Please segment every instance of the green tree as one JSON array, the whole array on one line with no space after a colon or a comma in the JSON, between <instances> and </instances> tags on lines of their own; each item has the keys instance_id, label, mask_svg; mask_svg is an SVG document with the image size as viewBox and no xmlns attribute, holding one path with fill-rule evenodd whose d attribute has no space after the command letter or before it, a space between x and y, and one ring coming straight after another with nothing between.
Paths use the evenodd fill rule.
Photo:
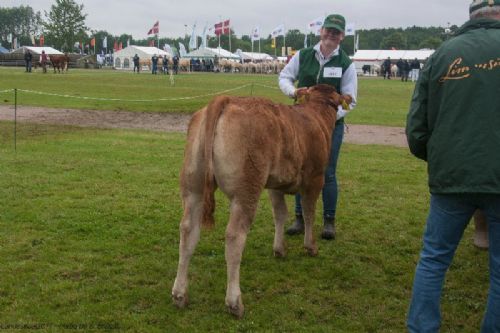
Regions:
<instances>
[{"instance_id":1,"label":"green tree","mask_svg":"<svg viewBox=\"0 0 500 333\"><path fill-rule=\"evenodd\" d=\"M39 36L42 28L42 21L40 12L36 12L29 6L21 6L19 7L6 8L0 7L0 36L2 40L7 40L8 35L12 33L13 39L15 36L22 45L32 45L31 36ZM11 43L6 43L5 46L12 47Z\"/></svg>"},{"instance_id":2,"label":"green tree","mask_svg":"<svg viewBox=\"0 0 500 333\"><path fill-rule=\"evenodd\" d=\"M383 38L381 43L380 44L380 49L393 49L391 48L400 49L406 49L406 39L404 36L402 32L395 32Z\"/></svg>"},{"instance_id":3,"label":"green tree","mask_svg":"<svg viewBox=\"0 0 500 333\"><path fill-rule=\"evenodd\" d=\"M85 21L87 14L83 14L83 4L79 5L74 0L56 0L56 4L52 5L49 14L45 10L45 15L48 20L44 25L48 38L54 45L56 47L65 51L71 51L75 42L83 40L87 38L85 31L88 29L85 25Z\"/></svg>"},{"instance_id":4,"label":"green tree","mask_svg":"<svg viewBox=\"0 0 500 333\"><path fill-rule=\"evenodd\" d=\"M441 38L435 36L431 36L422 41L419 45L419 49L426 49L424 48L433 49L437 49L441 44L443 42Z\"/></svg>"}]
</instances>

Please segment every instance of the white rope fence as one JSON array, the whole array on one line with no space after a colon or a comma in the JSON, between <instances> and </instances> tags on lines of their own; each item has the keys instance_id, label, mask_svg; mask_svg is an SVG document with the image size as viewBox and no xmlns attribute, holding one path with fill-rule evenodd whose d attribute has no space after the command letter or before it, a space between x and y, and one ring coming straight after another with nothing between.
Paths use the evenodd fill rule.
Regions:
<instances>
[{"instance_id":1,"label":"white rope fence","mask_svg":"<svg viewBox=\"0 0 500 333\"><path fill-rule=\"evenodd\" d=\"M8 89L6 90L0 90L0 93L5 93L12 92L15 90L13 89Z\"/></svg>"},{"instance_id":2,"label":"white rope fence","mask_svg":"<svg viewBox=\"0 0 500 333\"><path fill-rule=\"evenodd\" d=\"M246 88L251 86L253 84L246 84L241 86L216 92L210 93L194 96L178 97L170 98L148 99L130 99L110 98L88 97L82 96L78 96L63 94L58 94L38 91L22 89L18 89L19 92L50 96L68 98L81 99L86 100L109 101L137 102L153 102L168 101L189 100L218 95L239 90Z\"/></svg>"}]
</instances>

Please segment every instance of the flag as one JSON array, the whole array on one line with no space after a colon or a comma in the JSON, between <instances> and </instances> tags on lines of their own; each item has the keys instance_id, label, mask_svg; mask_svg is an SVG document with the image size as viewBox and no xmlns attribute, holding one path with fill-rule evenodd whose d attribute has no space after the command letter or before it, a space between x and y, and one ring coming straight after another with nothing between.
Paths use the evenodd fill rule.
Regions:
<instances>
[{"instance_id":1,"label":"flag","mask_svg":"<svg viewBox=\"0 0 500 333\"><path fill-rule=\"evenodd\" d=\"M107 36L103 39L103 43L102 44L103 48L107 48Z\"/></svg>"},{"instance_id":2,"label":"flag","mask_svg":"<svg viewBox=\"0 0 500 333\"><path fill-rule=\"evenodd\" d=\"M185 46L181 43L179 43L179 52L181 57L184 57L187 53Z\"/></svg>"},{"instance_id":3,"label":"flag","mask_svg":"<svg viewBox=\"0 0 500 333\"><path fill-rule=\"evenodd\" d=\"M158 20L148 32L147 35L155 34L159 34L159 22Z\"/></svg>"},{"instance_id":4,"label":"flag","mask_svg":"<svg viewBox=\"0 0 500 333\"><path fill-rule=\"evenodd\" d=\"M31 41L33 46L36 46L36 43L34 34L30 34Z\"/></svg>"},{"instance_id":5,"label":"flag","mask_svg":"<svg viewBox=\"0 0 500 333\"><path fill-rule=\"evenodd\" d=\"M347 23L345 29L345 36L354 36L355 34L355 24L353 23Z\"/></svg>"},{"instance_id":6,"label":"flag","mask_svg":"<svg viewBox=\"0 0 500 333\"><path fill-rule=\"evenodd\" d=\"M216 23L214 26L215 30L214 31L215 35L218 36L222 34L229 34L230 32L230 21L229 19L222 22Z\"/></svg>"},{"instance_id":7,"label":"flag","mask_svg":"<svg viewBox=\"0 0 500 333\"><path fill-rule=\"evenodd\" d=\"M130 46L130 38L128 38L127 41L127 47Z\"/></svg>"},{"instance_id":8,"label":"flag","mask_svg":"<svg viewBox=\"0 0 500 333\"><path fill-rule=\"evenodd\" d=\"M356 35L355 50L359 50L359 34Z\"/></svg>"},{"instance_id":9,"label":"flag","mask_svg":"<svg viewBox=\"0 0 500 333\"><path fill-rule=\"evenodd\" d=\"M12 46L13 44L13 49L16 49L17 47L17 37L14 37L13 39Z\"/></svg>"},{"instance_id":10,"label":"flag","mask_svg":"<svg viewBox=\"0 0 500 333\"><path fill-rule=\"evenodd\" d=\"M163 50L164 48L164 51L168 53L173 55L172 49L170 45L169 44L165 44Z\"/></svg>"},{"instance_id":11,"label":"flag","mask_svg":"<svg viewBox=\"0 0 500 333\"><path fill-rule=\"evenodd\" d=\"M278 36L285 36L285 31L284 24L281 24L275 28L271 33L271 37L274 38L276 38Z\"/></svg>"},{"instance_id":12,"label":"flag","mask_svg":"<svg viewBox=\"0 0 500 333\"><path fill-rule=\"evenodd\" d=\"M272 48L276 48L276 39L274 38L272 38L271 48L272 46Z\"/></svg>"},{"instance_id":13,"label":"flag","mask_svg":"<svg viewBox=\"0 0 500 333\"><path fill-rule=\"evenodd\" d=\"M12 33L9 33L7 37L7 41L10 43L12 43L13 39Z\"/></svg>"},{"instance_id":14,"label":"flag","mask_svg":"<svg viewBox=\"0 0 500 333\"><path fill-rule=\"evenodd\" d=\"M191 51L197 48L197 35L195 34L196 22L195 23L193 26L191 36L189 42L189 46L188 44L190 51Z\"/></svg>"},{"instance_id":15,"label":"flag","mask_svg":"<svg viewBox=\"0 0 500 333\"><path fill-rule=\"evenodd\" d=\"M320 30L322 26L324 21L324 17L322 16L311 21L308 25L308 29L317 36L321 35L320 34Z\"/></svg>"},{"instance_id":16,"label":"flag","mask_svg":"<svg viewBox=\"0 0 500 333\"><path fill-rule=\"evenodd\" d=\"M304 43L304 48L307 48L307 34L305 34Z\"/></svg>"},{"instance_id":17,"label":"flag","mask_svg":"<svg viewBox=\"0 0 500 333\"><path fill-rule=\"evenodd\" d=\"M203 30L201 38L202 38L201 44L201 48L206 48L207 44L206 46L207 32L207 24L206 24Z\"/></svg>"},{"instance_id":18,"label":"flag","mask_svg":"<svg viewBox=\"0 0 500 333\"><path fill-rule=\"evenodd\" d=\"M41 35L39 40L39 44L42 48L44 45L44 35Z\"/></svg>"},{"instance_id":19,"label":"flag","mask_svg":"<svg viewBox=\"0 0 500 333\"><path fill-rule=\"evenodd\" d=\"M90 40L90 45L91 47L95 47L95 37Z\"/></svg>"},{"instance_id":20,"label":"flag","mask_svg":"<svg viewBox=\"0 0 500 333\"><path fill-rule=\"evenodd\" d=\"M115 39L113 48L115 51L118 50L118 43Z\"/></svg>"},{"instance_id":21,"label":"flag","mask_svg":"<svg viewBox=\"0 0 500 333\"><path fill-rule=\"evenodd\" d=\"M119 46L118 50L119 50L123 49L123 45L121 41L119 44Z\"/></svg>"},{"instance_id":22,"label":"flag","mask_svg":"<svg viewBox=\"0 0 500 333\"><path fill-rule=\"evenodd\" d=\"M254 41L258 41L260 38L260 29L259 27L255 27L252 31L251 35L251 39L252 43Z\"/></svg>"}]
</instances>

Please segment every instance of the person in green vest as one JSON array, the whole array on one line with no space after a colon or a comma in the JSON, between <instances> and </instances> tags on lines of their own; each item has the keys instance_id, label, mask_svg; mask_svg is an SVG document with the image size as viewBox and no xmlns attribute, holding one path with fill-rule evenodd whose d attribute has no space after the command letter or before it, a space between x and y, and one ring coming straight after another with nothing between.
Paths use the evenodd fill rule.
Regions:
<instances>
[{"instance_id":1,"label":"person in green vest","mask_svg":"<svg viewBox=\"0 0 500 333\"><path fill-rule=\"evenodd\" d=\"M356 104L357 90L357 77L355 67L346 53L340 48L340 44L344 38L345 28L345 18L337 14L333 14L326 17L320 31L320 42L314 46L298 51L280 73L279 78L279 86L283 93L292 98L296 98L300 90L319 84L328 84L334 86L339 93L352 96L352 102L348 109L353 109ZM322 191L324 228L321 235L323 239L334 239L336 235L335 221L338 192L338 187L336 175L336 168L342 143L344 131L344 117L348 112L339 106L335 127L332 137L332 142L329 162L325 175L325 183ZM302 214L300 194L295 196L295 223L287 230L287 234L292 235L304 233L304 220Z\"/></svg>"},{"instance_id":2,"label":"person in green vest","mask_svg":"<svg viewBox=\"0 0 500 333\"><path fill-rule=\"evenodd\" d=\"M440 302L444 279L458 245L471 218L477 209L483 212L487 219L489 242L489 265L490 283L486 308L481 327L481 333L500 333L500 0L474 0L470 6L470 19L456 32L455 37L443 43L427 61L416 84L407 118L406 133L411 152L417 157L427 162L429 188L431 195L429 212L423 238L423 245L414 278L412 296L407 319L407 326L410 332L438 332L441 324Z\"/></svg>"}]
</instances>

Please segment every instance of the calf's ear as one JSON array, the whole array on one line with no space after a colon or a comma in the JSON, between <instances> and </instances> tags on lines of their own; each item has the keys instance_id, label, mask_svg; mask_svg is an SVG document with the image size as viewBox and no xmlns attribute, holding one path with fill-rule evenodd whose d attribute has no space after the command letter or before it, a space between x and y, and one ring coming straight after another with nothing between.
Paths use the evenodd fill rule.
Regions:
<instances>
[{"instance_id":1,"label":"calf's ear","mask_svg":"<svg viewBox=\"0 0 500 333\"><path fill-rule=\"evenodd\" d=\"M351 104L352 102L352 97L349 95L341 95L341 97L342 101L346 103L347 104Z\"/></svg>"}]
</instances>

